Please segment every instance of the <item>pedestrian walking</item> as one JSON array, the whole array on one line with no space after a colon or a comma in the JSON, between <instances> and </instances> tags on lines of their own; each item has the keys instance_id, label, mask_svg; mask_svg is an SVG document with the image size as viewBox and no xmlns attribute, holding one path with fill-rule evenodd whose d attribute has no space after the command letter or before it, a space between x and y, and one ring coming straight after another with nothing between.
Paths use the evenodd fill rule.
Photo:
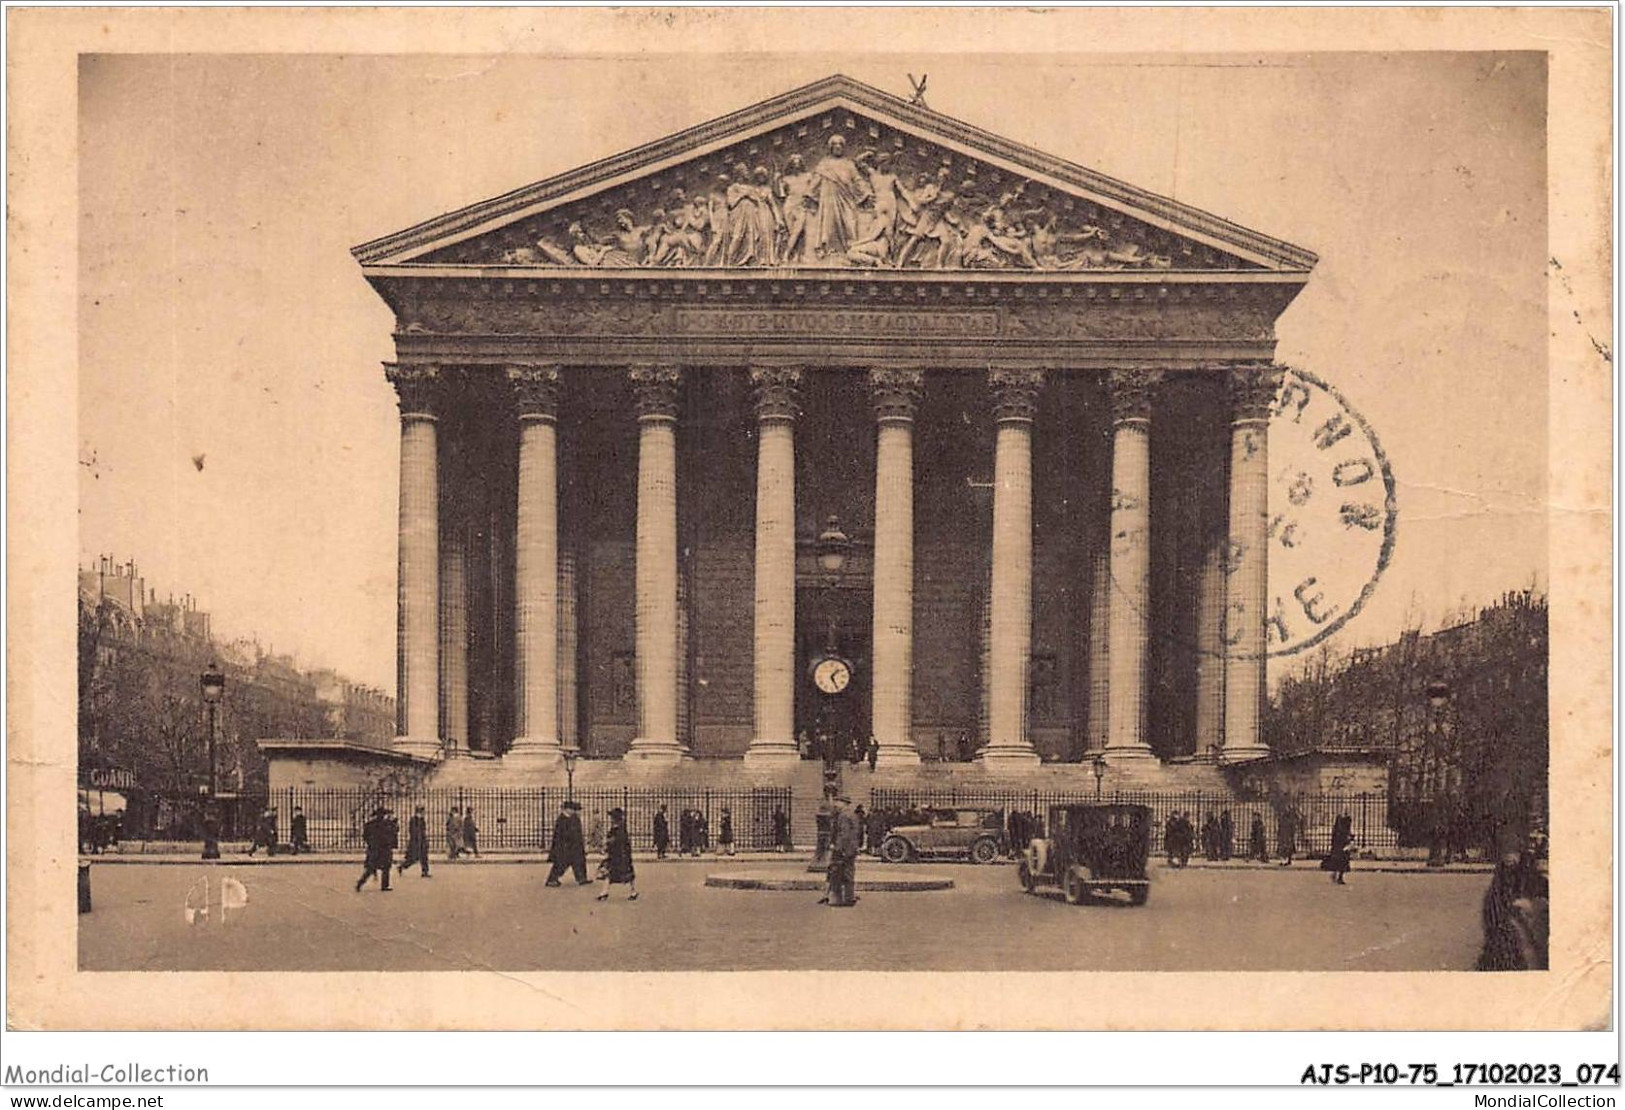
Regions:
<instances>
[{"instance_id":1,"label":"pedestrian walking","mask_svg":"<svg viewBox=\"0 0 1625 1110\"><path fill-rule=\"evenodd\" d=\"M693 855L698 856L708 850L710 846L709 838L708 819L702 811L696 810L694 814L694 834L695 840L693 850Z\"/></svg>"},{"instance_id":2,"label":"pedestrian walking","mask_svg":"<svg viewBox=\"0 0 1625 1110\"><path fill-rule=\"evenodd\" d=\"M1331 851L1322 861L1320 867L1331 874L1331 881L1337 885L1346 885L1345 877L1351 868L1350 849L1352 842L1352 823L1349 815L1345 813L1338 817L1334 823L1331 835Z\"/></svg>"},{"instance_id":3,"label":"pedestrian walking","mask_svg":"<svg viewBox=\"0 0 1625 1110\"><path fill-rule=\"evenodd\" d=\"M679 835L678 850L681 857L689 854L692 848L693 840L693 833L692 810L686 806L679 815Z\"/></svg>"},{"instance_id":4,"label":"pedestrian walking","mask_svg":"<svg viewBox=\"0 0 1625 1110\"><path fill-rule=\"evenodd\" d=\"M363 838L366 849L363 873L354 886L358 893L375 873L381 876L381 891L389 893L393 852L396 845L396 832L385 807L379 806L363 827Z\"/></svg>"},{"instance_id":5,"label":"pedestrian walking","mask_svg":"<svg viewBox=\"0 0 1625 1110\"><path fill-rule=\"evenodd\" d=\"M448 814L445 825L446 848L449 861L456 861L460 854L463 827L460 807L453 805Z\"/></svg>"},{"instance_id":6,"label":"pedestrian walking","mask_svg":"<svg viewBox=\"0 0 1625 1110\"><path fill-rule=\"evenodd\" d=\"M775 807L772 817L775 850L779 852L786 852L791 851L790 820L781 807Z\"/></svg>"},{"instance_id":7,"label":"pedestrian walking","mask_svg":"<svg viewBox=\"0 0 1625 1110\"><path fill-rule=\"evenodd\" d=\"M1290 866L1296 853L1298 829L1296 814L1293 808L1287 807L1280 810L1277 819L1277 853L1281 858L1281 866Z\"/></svg>"},{"instance_id":8,"label":"pedestrian walking","mask_svg":"<svg viewBox=\"0 0 1625 1110\"><path fill-rule=\"evenodd\" d=\"M1229 809L1224 809L1221 814L1219 820L1219 859L1228 860L1232 858L1234 843L1234 823Z\"/></svg>"},{"instance_id":9,"label":"pedestrian walking","mask_svg":"<svg viewBox=\"0 0 1625 1110\"><path fill-rule=\"evenodd\" d=\"M832 818L828 879L828 904L835 907L850 907L858 900L855 891L855 871L861 838L860 825L849 798L841 794L835 800L835 808Z\"/></svg>"},{"instance_id":10,"label":"pedestrian walking","mask_svg":"<svg viewBox=\"0 0 1625 1110\"><path fill-rule=\"evenodd\" d=\"M670 833L665 804L660 804L653 821L653 841L658 859L662 860L666 858L670 843Z\"/></svg>"},{"instance_id":11,"label":"pedestrian walking","mask_svg":"<svg viewBox=\"0 0 1625 1110\"><path fill-rule=\"evenodd\" d=\"M718 842L719 853L730 856L735 855L733 824L730 810L725 807L721 813Z\"/></svg>"},{"instance_id":12,"label":"pedestrian walking","mask_svg":"<svg viewBox=\"0 0 1625 1110\"><path fill-rule=\"evenodd\" d=\"M590 881L587 870L585 840L579 816L580 806L572 800L562 803L560 815L555 820L548 861L552 864L545 886L560 887L560 878L567 869L573 871L577 885L588 885Z\"/></svg>"},{"instance_id":13,"label":"pedestrian walking","mask_svg":"<svg viewBox=\"0 0 1625 1110\"><path fill-rule=\"evenodd\" d=\"M474 809L471 805L465 811L462 826L462 850L478 858L480 854L478 847L478 835L479 829L475 819Z\"/></svg>"},{"instance_id":14,"label":"pedestrian walking","mask_svg":"<svg viewBox=\"0 0 1625 1110\"><path fill-rule=\"evenodd\" d=\"M604 861L599 870L604 883L602 891L597 895L596 901L607 901L611 886L615 884L627 884L630 888L629 901L637 901L638 895L635 884L635 872L630 838L623 809L616 807L610 810Z\"/></svg>"},{"instance_id":15,"label":"pedestrian walking","mask_svg":"<svg viewBox=\"0 0 1625 1110\"><path fill-rule=\"evenodd\" d=\"M1249 858L1262 862L1268 862L1269 857L1267 845L1265 825L1261 814L1253 813L1249 835Z\"/></svg>"},{"instance_id":16,"label":"pedestrian walking","mask_svg":"<svg viewBox=\"0 0 1625 1110\"><path fill-rule=\"evenodd\" d=\"M1171 867L1177 866L1179 839L1179 817L1177 811L1170 814L1166 820L1163 832L1164 848L1166 855L1167 864Z\"/></svg>"},{"instance_id":17,"label":"pedestrian walking","mask_svg":"<svg viewBox=\"0 0 1625 1110\"><path fill-rule=\"evenodd\" d=\"M424 805L417 805L411 818L409 818L406 850L399 867L399 872L404 875L405 870L414 863L420 864L420 877L430 877L429 856L429 846Z\"/></svg>"},{"instance_id":18,"label":"pedestrian walking","mask_svg":"<svg viewBox=\"0 0 1625 1110\"><path fill-rule=\"evenodd\" d=\"M868 739L866 755L869 769L872 773L876 770L877 766L879 751L879 746L877 738L871 734Z\"/></svg>"},{"instance_id":19,"label":"pedestrian walking","mask_svg":"<svg viewBox=\"0 0 1625 1110\"><path fill-rule=\"evenodd\" d=\"M859 832L858 837L858 851L861 855L866 846L867 824L867 816L863 804L858 804L854 811L856 818Z\"/></svg>"},{"instance_id":20,"label":"pedestrian walking","mask_svg":"<svg viewBox=\"0 0 1625 1110\"><path fill-rule=\"evenodd\" d=\"M310 850L308 839L308 829L306 817L301 806L295 805L293 812L290 831L291 845L291 852L296 855L303 851L308 854Z\"/></svg>"}]
</instances>

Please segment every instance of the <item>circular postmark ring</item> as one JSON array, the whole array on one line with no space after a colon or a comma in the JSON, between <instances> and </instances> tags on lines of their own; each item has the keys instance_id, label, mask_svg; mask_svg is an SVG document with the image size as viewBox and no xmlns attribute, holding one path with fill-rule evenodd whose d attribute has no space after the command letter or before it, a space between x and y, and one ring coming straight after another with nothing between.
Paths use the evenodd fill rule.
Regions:
<instances>
[{"instance_id":1,"label":"circular postmark ring","mask_svg":"<svg viewBox=\"0 0 1625 1110\"><path fill-rule=\"evenodd\" d=\"M1265 614L1265 658L1297 654L1324 642L1357 615L1371 598L1391 560L1397 529L1397 494L1390 462L1370 424L1334 386L1308 371L1283 366L1282 381L1270 410L1269 584ZM1228 658L1257 658L1256 653L1229 651ZM1339 576L1329 587L1323 576L1329 573ZM1380 476L1381 505L1374 498ZM1331 496L1316 496L1329 488Z\"/></svg>"}]
</instances>

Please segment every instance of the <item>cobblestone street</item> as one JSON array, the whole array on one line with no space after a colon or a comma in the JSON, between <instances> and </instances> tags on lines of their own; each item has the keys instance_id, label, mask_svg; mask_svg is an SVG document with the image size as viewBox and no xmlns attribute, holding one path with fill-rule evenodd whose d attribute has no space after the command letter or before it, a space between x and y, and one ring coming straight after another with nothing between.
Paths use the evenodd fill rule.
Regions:
<instances>
[{"instance_id":1,"label":"cobblestone street","mask_svg":"<svg viewBox=\"0 0 1625 1110\"><path fill-rule=\"evenodd\" d=\"M352 891L360 866L340 863L289 866L111 865L93 869L94 912L78 919L82 970L805 970L1466 970L1476 959L1486 874L1403 874L1356 871L1341 889L1310 865L1288 870L1154 870L1151 900L1143 909L1111 904L1071 907L1059 898L1024 895L1011 866L941 865L916 869L953 878L955 890L865 894L854 909L834 910L817 904L815 893L705 888L706 875L763 866L760 862L707 862L639 863L639 902L627 904L622 886L608 903L594 902L595 887L544 889L545 866L533 863L436 865L432 879L398 875L391 893ZM222 923L186 924L186 895L207 874L215 904L223 876L243 883L249 903ZM886 873L885 865L864 861L859 879ZM796 872L804 864L778 863L770 866Z\"/></svg>"}]
</instances>

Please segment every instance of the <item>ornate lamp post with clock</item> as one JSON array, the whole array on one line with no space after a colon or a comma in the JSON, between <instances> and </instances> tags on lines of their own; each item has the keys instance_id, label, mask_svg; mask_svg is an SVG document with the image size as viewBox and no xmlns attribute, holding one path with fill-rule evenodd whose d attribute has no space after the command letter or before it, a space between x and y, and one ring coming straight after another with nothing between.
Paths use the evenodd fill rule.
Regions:
<instances>
[{"instance_id":1,"label":"ornate lamp post with clock","mask_svg":"<svg viewBox=\"0 0 1625 1110\"><path fill-rule=\"evenodd\" d=\"M828 636L824 650L814 654L809 667L810 677L821 699L839 698L850 686L853 675L851 662L839 654L834 615L830 616ZM831 831L830 792L838 789L839 779L838 763L833 745L823 726L830 719L826 707L821 707L818 717L824 767L825 801L816 815L817 838L815 856L808 870L821 871L827 867ZM845 567L851 543L836 517L831 515L817 540L815 551L819 568L825 575L824 588L827 594L835 589L840 574Z\"/></svg>"}]
</instances>

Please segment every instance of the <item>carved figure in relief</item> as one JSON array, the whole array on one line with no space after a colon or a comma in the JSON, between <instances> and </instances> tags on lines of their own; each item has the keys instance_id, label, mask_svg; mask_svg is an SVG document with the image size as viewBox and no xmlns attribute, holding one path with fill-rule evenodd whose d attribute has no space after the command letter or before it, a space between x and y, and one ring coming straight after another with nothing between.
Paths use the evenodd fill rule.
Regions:
<instances>
[{"instance_id":1,"label":"carved figure in relief","mask_svg":"<svg viewBox=\"0 0 1625 1110\"><path fill-rule=\"evenodd\" d=\"M1004 211L996 205L982 210L970 224L965 235L961 255L961 266L974 269L988 269L1003 268L1014 262L1028 268L1036 268L1038 264L1025 238L1018 234L1009 225Z\"/></svg>"},{"instance_id":2,"label":"carved figure in relief","mask_svg":"<svg viewBox=\"0 0 1625 1110\"><path fill-rule=\"evenodd\" d=\"M920 266L925 270L945 270L955 264L959 255L959 234L948 219L958 194L947 185L947 167L943 166L933 178L920 173L911 199L915 218L908 228L908 238L897 254L897 268L907 267L923 244ZM934 247L936 255L929 254Z\"/></svg>"},{"instance_id":3,"label":"carved figure in relief","mask_svg":"<svg viewBox=\"0 0 1625 1110\"><path fill-rule=\"evenodd\" d=\"M791 154L784 172L774 188L781 203L786 237L780 256L785 262L798 262L802 260L806 245L807 224L816 208L816 202L811 195L815 179L806 169L800 154Z\"/></svg>"},{"instance_id":4,"label":"carved figure in relief","mask_svg":"<svg viewBox=\"0 0 1625 1110\"><path fill-rule=\"evenodd\" d=\"M705 266L720 266L726 263L726 251L729 243L730 215L728 204L728 193L731 183L729 175L724 173L718 175L708 198L708 219L710 230L704 261Z\"/></svg>"},{"instance_id":5,"label":"carved figure in relief","mask_svg":"<svg viewBox=\"0 0 1625 1110\"><path fill-rule=\"evenodd\" d=\"M836 133L828 139L826 154L812 170L817 210L808 230L808 259L826 262L843 260L847 250L858 239L859 205L870 198L869 180L861 173L853 159L847 156L845 137Z\"/></svg>"},{"instance_id":6,"label":"carved figure in relief","mask_svg":"<svg viewBox=\"0 0 1625 1110\"><path fill-rule=\"evenodd\" d=\"M891 170L891 156L884 152L864 151L855 161L868 179L871 195L868 207L860 210L860 226L857 238L847 252L847 260L857 266L880 266L890 262L897 239L900 216L904 213L911 217L915 214L915 201Z\"/></svg>"}]
</instances>

